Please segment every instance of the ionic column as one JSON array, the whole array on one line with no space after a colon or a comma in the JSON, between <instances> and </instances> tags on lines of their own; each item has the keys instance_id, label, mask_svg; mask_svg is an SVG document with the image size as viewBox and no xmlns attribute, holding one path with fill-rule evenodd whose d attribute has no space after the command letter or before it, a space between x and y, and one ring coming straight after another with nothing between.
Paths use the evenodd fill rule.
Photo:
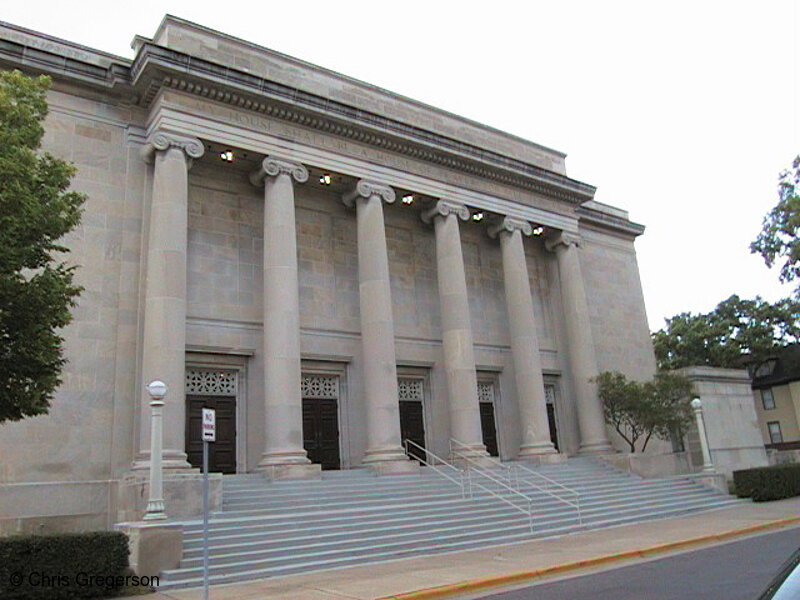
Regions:
<instances>
[{"instance_id":1,"label":"ionic column","mask_svg":"<svg viewBox=\"0 0 800 600\"><path fill-rule=\"evenodd\" d=\"M160 131L153 134L143 152L143 157L149 162L154 162L152 198L149 221L142 344L142 371L140 377L139 448L134 468L145 467L149 462L150 432L149 426L150 398L145 387L146 382L162 380L171 392L163 407L163 468L189 468L185 451L185 341L188 219L188 171L193 159L200 158L204 152L203 144L198 140Z\"/></svg>"},{"instance_id":2,"label":"ionic column","mask_svg":"<svg viewBox=\"0 0 800 600\"><path fill-rule=\"evenodd\" d=\"M357 213L357 237L363 372L367 423L367 447L363 463L379 473L418 470L418 463L408 460L401 446L401 441L394 332L388 260L382 202L393 203L396 195L391 187L361 179L352 191L343 196L343 201L348 208L355 205Z\"/></svg>"},{"instance_id":3,"label":"ionic column","mask_svg":"<svg viewBox=\"0 0 800 600\"><path fill-rule=\"evenodd\" d=\"M258 468L274 479L312 477L320 473L320 465L311 465L303 446L298 271L294 193L294 180L303 184L308 178L308 170L302 165L269 157L264 160L260 169L251 175L251 182L257 186L264 186L263 299L263 363L265 379L265 447Z\"/></svg>"},{"instance_id":4,"label":"ionic column","mask_svg":"<svg viewBox=\"0 0 800 600\"><path fill-rule=\"evenodd\" d=\"M433 207L422 214L422 219L427 223L433 222L435 233L438 283L441 312L444 360L449 399L449 407L452 437L466 445L475 456L488 456L483 440L479 408L476 371L468 298L458 219L465 220L469 219L469 210L462 204L440 200Z\"/></svg>"},{"instance_id":5,"label":"ionic column","mask_svg":"<svg viewBox=\"0 0 800 600\"><path fill-rule=\"evenodd\" d=\"M578 421L581 440L579 453L600 453L612 451L607 435L602 406L597 391L597 385L594 380L598 376L599 372L592 336L588 307L579 258L578 251L580 240L577 236L563 232L557 236L546 241L546 248L556 253L560 277L564 319L566 327L568 350L568 357L576 402Z\"/></svg>"},{"instance_id":6,"label":"ionic column","mask_svg":"<svg viewBox=\"0 0 800 600\"><path fill-rule=\"evenodd\" d=\"M523 244L522 234L529 235L533 232L529 222L506 217L500 223L490 226L488 232L491 237L499 237L501 247L505 288L513 364L518 397L522 435L519 459L547 459L547 455L555 455L556 451L550 439L541 363L530 284Z\"/></svg>"}]
</instances>

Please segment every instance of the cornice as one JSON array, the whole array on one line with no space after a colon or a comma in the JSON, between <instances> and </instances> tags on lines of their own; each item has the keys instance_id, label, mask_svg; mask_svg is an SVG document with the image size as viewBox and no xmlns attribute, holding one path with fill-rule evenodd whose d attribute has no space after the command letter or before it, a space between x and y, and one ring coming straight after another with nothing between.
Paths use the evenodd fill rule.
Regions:
<instances>
[{"instance_id":1,"label":"cornice","mask_svg":"<svg viewBox=\"0 0 800 600\"><path fill-rule=\"evenodd\" d=\"M131 68L131 77L140 95L140 104L147 107L161 88L169 88L221 102L321 131L458 170L481 177L537 192L575 204L591 200L595 191L594 187L540 167L374 113L369 112L295 88L153 44L144 42Z\"/></svg>"},{"instance_id":2,"label":"cornice","mask_svg":"<svg viewBox=\"0 0 800 600\"><path fill-rule=\"evenodd\" d=\"M0 38L0 63L27 68L50 74L55 78L100 88L113 95L132 98L133 103L148 107L160 89L168 88L203 97L275 118L490 180L535 192L575 205L594 198L594 187L538 166L412 125L238 70L144 41L139 44L137 56L131 63L125 59L111 60L107 66L95 64L22 42Z\"/></svg>"},{"instance_id":3,"label":"cornice","mask_svg":"<svg viewBox=\"0 0 800 600\"><path fill-rule=\"evenodd\" d=\"M576 207L576 214L582 222L590 223L597 226L628 234L634 237L644 234L645 226L629 220L583 206Z\"/></svg>"}]
</instances>

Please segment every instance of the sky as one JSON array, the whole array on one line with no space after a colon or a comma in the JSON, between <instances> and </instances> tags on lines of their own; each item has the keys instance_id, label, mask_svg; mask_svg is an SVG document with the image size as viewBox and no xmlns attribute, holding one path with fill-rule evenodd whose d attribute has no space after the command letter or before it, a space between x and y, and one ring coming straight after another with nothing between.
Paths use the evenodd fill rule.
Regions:
<instances>
[{"instance_id":1,"label":"sky","mask_svg":"<svg viewBox=\"0 0 800 600\"><path fill-rule=\"evenodd\" d=\"M777 177L800 152L800 0L635 2L629 1L526 0L482 2L441 0L386 2L375 0L222 2L147 0L125 3L86 1L5 0L0 5L1 20L128 58L134 34L152 38L165 12L390 90L566 153L567 175L597 187L596 200L628 210L632 220L648 227L635 244L651 330L664 327L664 319L682 312L707 312L734 293L748 299L758 295L772 301L789 295L793 289L778 282L777 268L770 270L747 247L760 231L762 219L777 202Z\"/></svg>"}]
</instances>

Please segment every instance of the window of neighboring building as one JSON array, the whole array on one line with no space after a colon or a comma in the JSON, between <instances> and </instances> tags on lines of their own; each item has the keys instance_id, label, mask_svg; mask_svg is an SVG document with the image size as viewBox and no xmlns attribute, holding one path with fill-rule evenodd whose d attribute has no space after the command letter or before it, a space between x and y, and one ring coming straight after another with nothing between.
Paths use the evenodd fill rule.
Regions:
<instances>
[{"instance_id":1,"label":"window of neighboring building","mask_svg":"<svg viewBox=\"0 0 800 600\"><path fill-rule=\"evenodd\" d=\"M768 427L771 443L775 444L783 442L782 434L781 430L780 423L776 421L767 423Z\"/></svg>"},{"instance_id":2,"label":"window of neighboring building","mask_svg":"<svg viewBox=\"0 0 800 600\"><path fill-rule=\"evenodd\" d=\"M774 396L771 388L761 389L761 397L764 410L770 410L775 408Z\"/></svg>"}]
</instances>

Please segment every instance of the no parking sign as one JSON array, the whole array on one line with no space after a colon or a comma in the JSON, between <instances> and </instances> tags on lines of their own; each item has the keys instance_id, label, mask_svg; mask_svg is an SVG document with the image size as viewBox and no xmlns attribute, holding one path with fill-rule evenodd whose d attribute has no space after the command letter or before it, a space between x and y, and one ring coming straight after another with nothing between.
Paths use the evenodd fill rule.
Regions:
<instances>
[{"instance_id":1,"label":"no parking sign","mask_svg":"<svg viewBox=\"0 0 800 600\"><path fill-rule=\"evenodd\" d=\"M215 429L215 410L203 408L202 411L202 440L208 442L216 442Z\"/></svg>"}]
</instances>

